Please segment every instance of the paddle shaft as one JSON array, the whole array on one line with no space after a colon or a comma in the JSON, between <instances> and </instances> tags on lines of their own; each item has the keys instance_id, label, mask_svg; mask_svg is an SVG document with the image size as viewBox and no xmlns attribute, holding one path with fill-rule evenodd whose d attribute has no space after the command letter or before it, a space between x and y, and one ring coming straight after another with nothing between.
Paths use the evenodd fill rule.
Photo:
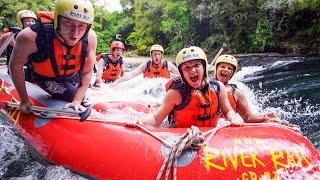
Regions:
<instances>
[{"instance_id":1,"label":"paddle shaft","mask_svg":"<svg viewBox=\"0 0 320 180\"><path fill-rule=\"evenodd\" d=\"M210 66L213 66L216 60L221 54L224 50L225 48L226 50L227 45L226 47L226 43L223 43L223 45L218 52L212 61L211 60Z\"/></svg>"},{"instance_id":2,"label":"paddle shaft","mask_svg":"<svg viewBox=\"0 0 320 180\"><path fill-rule=\"evenodd\" d=\"M14 37L15 33L11 32L10 33L10 34L2 46L1 45L0 52L0 57L2 54L9 44Z\"/></svg>"},{"instance_id":3,"label":"paddle shaft","mask_svg":"<svg viewBox=\"0 0 320 180\"><path fill-rule=\"evenodd\" d=\"M21 29L17 27L10 27L9 30L10 30L10 34L7 38L3 45L1 46L0 51L0 57L4 51L7 47L16 34L21 31Z\"/></svg>"},{"instance_id":4,"label":"paddle shaft","mask_svg":"<svg viewBox=\"0 0 320 180\"><path fill-rule=\"evenodd\" d=\"M79 115L79 112L66 110L53 109L49 108L41 107L32 105L32 106L29 107L29 110L34 111L50 112L57 113L70 114L75 115ZM17 103L11 102L7 102L7 105L11 107L19 107L19 104Z\"/></svg>"}]
</instances>

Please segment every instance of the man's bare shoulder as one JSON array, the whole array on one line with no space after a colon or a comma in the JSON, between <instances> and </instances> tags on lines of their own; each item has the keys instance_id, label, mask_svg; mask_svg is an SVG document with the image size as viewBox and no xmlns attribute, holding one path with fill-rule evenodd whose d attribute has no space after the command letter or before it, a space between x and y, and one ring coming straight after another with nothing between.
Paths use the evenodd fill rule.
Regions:
<instances>
[{"instance_id":1,"label":"man's bare shoulder","mask_svg":"<svg viewBox=\"0 0 320 180\"><path fill-rule=\"evenodd\" d=\"M35 42L35 40L37 35L38 34L29 28L26 28L24 29L18 33L16 40L17 41L33 42Z\"/></svg>"},{"instance_id":2,"label":"man's bare shoulder","mask_svg":"<svg viewBox=\"0 0 320 180\"><path fill-rule=\"evenodd\" d=\"M88 38L91 39L97 39L97 36L94 30L90 29L88 34Z\"/></svg>"}]
</instances>

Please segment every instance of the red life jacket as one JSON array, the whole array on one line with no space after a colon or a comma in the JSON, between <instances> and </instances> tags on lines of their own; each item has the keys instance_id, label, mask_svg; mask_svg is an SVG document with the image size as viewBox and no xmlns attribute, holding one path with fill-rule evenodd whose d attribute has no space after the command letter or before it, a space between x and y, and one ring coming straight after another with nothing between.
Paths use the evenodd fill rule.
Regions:
<instances>
[{"instance_id":1,"label":"red life jacket","mask_svg":"<svg viewBox=\"0 0 320 180\"><path fill-rule=\"evenodd\" d=\"M106 53L101 53L96 56L96 60L97 62L101 59L103 55L108 54Z\"/></svg>"},{"instance_id":2,"label":"red life jacket","mask_svg":"<svg viewBox=\"0 0 320 180\"><path fill-rule=\"evenodd\" d=\"M103 61L104 59L105 65L104 70L102 75L102 79L106 81L110 81L112 82L120 78L120 77L122 73L122 68L123 60L121 56L116 62L112 62L112 61L109 56L111 54L104 54L103 56L102 54Z\"/></svg>"},{"instance_id":3,"label":"red life jacket","mask_svg":"<svg viewBox=\"0 0 320 180\"><path fill-rule=\"evenodd\" d=\"M161 60L161 61L157 67L154 67L153 63L152 65L152 60L149 60L147 63L147 67L144 73L144 77L149 78L170 78L170 73L168 69L168 64L167 60Z\"/></svg>"},{"instance_id":4,"label":"red life jacket","mask_svg":"<svg viewBox=\"0 0 320 180\"><path fill-rule=\"evenodd\" d=\"M236 113L237 108L237 105L235 101L234 94L237 87L235 84L228 84L226 85L225 85L227 92L228 96L228 100L229 100L231 106Z\"/></svg>"},{"instance_id":5,"label":"red life jacket","mask_svg":"<svg viewBox=\"0 0 320 180\"><path fill-rule=\"evenodd\" d=\"M208 84L202 90L195 89L183 83L181 79L174 79L173 81L169 81L170 85L166 85L171 89L178 89L182 97L182 103L174 107L173 111L168 118L170 123L172 123L178 128L186 127L188 128L194 125L200 127L215 127L220 117L220 113L219 108L220 107L219 102L218 94L220 90L220 86L216 81L212 81Z\"/></svg>"}]
</instances>

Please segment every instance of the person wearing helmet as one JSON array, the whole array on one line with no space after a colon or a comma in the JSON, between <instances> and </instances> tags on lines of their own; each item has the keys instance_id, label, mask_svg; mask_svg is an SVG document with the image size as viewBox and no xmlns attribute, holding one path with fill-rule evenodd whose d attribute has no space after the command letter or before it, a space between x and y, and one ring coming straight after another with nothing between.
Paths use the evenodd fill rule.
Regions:
<instances>
[{"instance_id":1,"label":"person wearing helmet","mask_svg":"<svg viewBox=\"0 0 320 180\"><path fill-rule=\"evenodd\" d=\"M236 84L229 83L229 81L234 75L237 72L238 68L238 60L233 56L228 54L224 54L224 55L219 56L215 62L214 67L214 78L219 81L223 83L225 86L228 94L228 98L231 105L235 112L236 111L241 116L244 121L245 122L249 123L268 122L279 122L281 121L279 117L274 113L273 112L264 114L258 114L251 112L248 103L244 94L239 88L237 88Z\"/></svg>"},{"instance_id":2,"label":"person wearing helmet","mask_svg":"<svg viewBox=\"0 0 320 180\"><path fill-rule=\"evenodd\" d=\"M240 125L236 119L235 113L228 101L226 90L221 82L215 81L208 81L208 67L207 56L201 48L194 46L182 49L176 57L176 63L181 76L169 81L169 88L159 109L152 115L139 120L135 119L131 119L127 121L127 126L134 126L139 123L141 125L146 124L156 126L160 125L166 116L170 115L168 118L169 122L173 124L174 127L181 128L190 128L191 126L206 127L215 127L220 117L219 109L221 108L223 115L235 125Z\"/></svg>"},{"instance_id":3,"label":"person wearing helmet","mask_svg":"<svg viewBox=\"0 0 320 180\"><path fill-rule=\"evenodd\" d=\"M98 87L100 87L102 82L109 83L114 81L124 75L124 70L123 59L122 55L125 49L124 44L120 41L113 41L110 45L110 53L112 54L103 54L101 58L98 62L98 66L97 71L96 78L95 82L93 86Z\"/></svg>"},{"instance_id":4,"label":"person wearing helmet","mask_svg":"<svg viewBox=\"0 0 320 180\"><path fill-rule=\"evenodd\" d=\"M54 20L50 19L49 22L41 21L23 30L18 34L11 58L9 63L9 67L12 79L21 100L19 109L25 113L29 113L28 107L32 105L32 101L28 98L22 66L28 62L32 65L32 77L37 84L54 98L67 101L65 108L73 108L77 111L82 111L86 110L84 101L84 97L92 76L97 44L97 38L95 33L91 28L94 18L94 9L90 0L58 0L55 5Z\"/></svg>"},{"instance_id":5,"label":"person wearing helmet","mask_svg":"<svg viewBox=\"0 0 320 180\"><path fill-rule=\"evenodd\" d=\"M140 74L143 73L144 77L147 78L170 78L170 73L171 73L175 76L176 76L180 73L174 64L166 60L162 60L164 53L164 49L161 45L155 44L150 48L150 52L151 60L148 61L141 64L135 69L132 71L127 73L119 79L115 81L110 86L114 86L122 82L127 81Z\"/></svg>"},{"instance_id":6,"label":"person wearing helmet","mask_svg":"<svg viewBox=\"0 0 320 180\"><path fill-rule=\"evenodd\" d=\"M24 29L30 26L36 22L37 18L35 14L31 11L27 10L22 10L17 13L16 18L19 28ZM6 48L7 58L6 65L8 65L15 41L17 34L15 34L14 38L11 39L9 44ZM2 47L5 42L9 37L11 33L6 33L2 35L0 39L0 47Z\"/></svg>"}]
</instances>

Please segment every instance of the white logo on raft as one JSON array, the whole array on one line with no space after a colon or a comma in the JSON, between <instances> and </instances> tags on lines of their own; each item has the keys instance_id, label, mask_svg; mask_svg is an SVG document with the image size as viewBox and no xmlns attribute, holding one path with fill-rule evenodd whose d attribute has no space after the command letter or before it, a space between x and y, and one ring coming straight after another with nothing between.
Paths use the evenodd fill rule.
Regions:
<instances>
[{"instance_id":1,"label":"white logo on raft","mask_svg":"<svg viewBox=\"0 0 320 180\"><path fill-rule=\"evenodd\" d=\"M183 56L182 59L183 61L192 59L196 59L200 58L200 55L198 54L188 54L190 55Z\"/></svg>"},{"instance_id":2,"label":"white logo on raft","mask_svg":"<svg viewBox=\"0 0 320 180\"><path fill-rule=\"evenodd\" d=\"M69 10L65 10L64 13L65 14L69 17L73 17L77 19L80 19L78 20L82 22L85 21L90 21L90 16L88 16L84 14L77 12Z\"/></svg>"}]
</instances>

